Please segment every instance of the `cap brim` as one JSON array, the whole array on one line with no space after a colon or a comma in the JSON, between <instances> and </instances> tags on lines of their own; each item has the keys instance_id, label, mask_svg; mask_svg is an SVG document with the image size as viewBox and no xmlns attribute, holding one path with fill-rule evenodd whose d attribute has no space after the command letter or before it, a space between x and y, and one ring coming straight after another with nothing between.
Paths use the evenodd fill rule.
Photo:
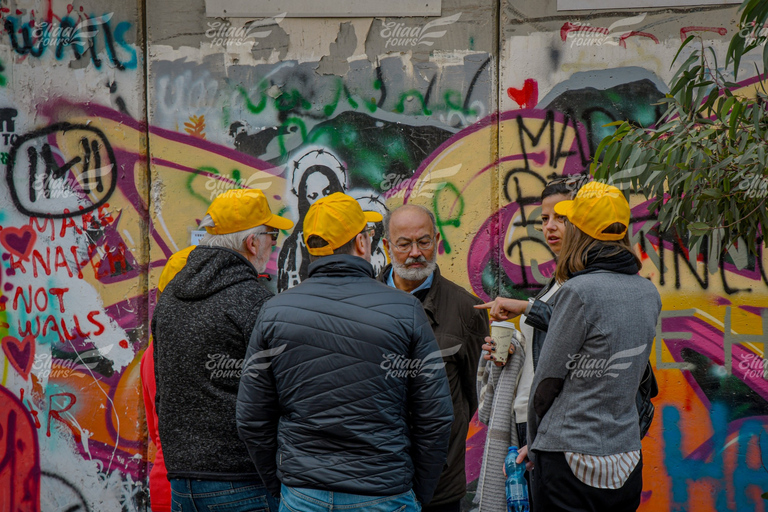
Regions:
<instances>
[{"instance_id":1,"label":"cap brim","mask_svg":"<svg viewBox=\"0 0 768 512\"><path fill-rule=\"evenodd\" d=\"M372 211L363 211L366 222L372 222L374 223L383 221L383 217L380 213Z\"/></svg>"},{"instance_id":2,"label":"cap brim","mask_svg":"<svg viewBox=\"0 0 768 512\"><path fill-rule=\"evenodd\" d=\"M556 214L569 218L574 205L574 200L565 200L559 202L554 205L554 210Z\"/></svg>"},{"instance_id":3,"label":"cap brim","mask_svg":"<svg viewBox=\"0 0 768 512\"><path fill-rule=\"evenodd\" d=\"M293 221L273 214L271 218L264 222L264 225L282 230L286 230L291 229L294 225Z\"/></svg>"}]
</instances>

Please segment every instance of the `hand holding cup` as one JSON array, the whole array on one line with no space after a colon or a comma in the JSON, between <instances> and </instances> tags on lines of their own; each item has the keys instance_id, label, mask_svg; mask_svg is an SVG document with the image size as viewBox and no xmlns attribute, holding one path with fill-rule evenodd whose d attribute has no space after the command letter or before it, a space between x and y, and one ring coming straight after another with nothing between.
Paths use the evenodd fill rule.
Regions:
<instances>
[{"instance_id":1,"label":"hand holding cup","mask_svg":"<svg viewBox=\"0 0 768 512\"><path fill-rule=\"evenodd\" d=\"M513 324L506 322L493 322L491 325L491 336L485 338L485 343L481 348L488 353L483 356L485 360L493 360L497 366L501 366L505 365L510 354L514 354L516 348L512 343L513 335L516 330Z\"/></svg>"}]
</instances>

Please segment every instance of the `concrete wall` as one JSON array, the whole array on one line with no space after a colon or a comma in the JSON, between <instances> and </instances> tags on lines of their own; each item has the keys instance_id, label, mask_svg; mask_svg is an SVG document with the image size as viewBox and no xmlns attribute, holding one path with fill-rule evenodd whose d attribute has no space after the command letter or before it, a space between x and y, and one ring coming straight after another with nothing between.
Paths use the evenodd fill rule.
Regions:
<instances>
[{"instance_id":1,"label":"concrete wall","mask_svg":"<svg viewBox=\"0 0 768 512\"><path fill-rule=\"evenodd\" d=\"M146 125L145 96L141 13L137 3L88 1L69 6L66 2L22 0L2 3L0 106L3 118L0 147L4 178L0 187L0 252L2 260L0 310L0 510L129 510L143 506L147 447L138 374L139 355L147 342L146 274L147 254L146 129L131 129L97 113L99 109L131 120L135 126Z\"/></svg>"},{"instance_id":2,"label":"concrete wall","mask_svg":"<svg viewBox=\"0 0 768 512\"><path fill-rule=\"evenodd\" d=\"M204 0L128 4L109 0L75 5L43 0L2 4L5 30L0 41L0 139L8 179L0 184L0 291L0 364L0 489L0 509L49 510L144 510L151 448L147 446L137 365L146 344L158 277L167 257L190 244L191 233L215 196L231 187L263 188L275 209L299 222L312 200L342 189L381 211L412 201L435 211L442 237L438 260L445 274L481 297L534 294L555 264L535 226L536 200L547 178L585 170L608 122L624 118L651 125L661 111L654 103L666 92L673 73L669 66L682 38L695 31L716 42L721 57L736 20L736 8L665 9L658 12L605 12L579 16L556 11L554 0L540 2L444 1L441 18L296 19L282 16L260 21L205 18ZM768 487L768 473L763 468L768 385L763 377L763 344L768 336L765 260L734 251L725 256L689 255L683 240L658 230L641 197L633 196L633 235L646 261L643 273L657 285L665 304L653 355L661 390L656 419L644 444L645 472L642 510L753 510ZM275 292L299 281L307 259L298 228L282 235L269 267ZM468 441L467 479L476 482L484 438L484 428L474 423ZM69 44L57 31L86 19L84 44ZM34 43L32 21L48 23L50 37ZM745 59L743 90L750 90L751 61ZM378 269L386 262L377 237L374 262Z\"/></svg>"}]
</instances>

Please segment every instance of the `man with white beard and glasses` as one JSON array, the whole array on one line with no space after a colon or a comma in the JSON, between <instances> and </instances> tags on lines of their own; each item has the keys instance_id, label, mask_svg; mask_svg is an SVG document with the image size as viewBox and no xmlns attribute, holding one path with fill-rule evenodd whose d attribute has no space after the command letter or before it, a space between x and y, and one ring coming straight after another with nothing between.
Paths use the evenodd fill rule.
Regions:
<instances>
[{"instance_id":1,"label":"man with white beard and glasses","mask_svg":"<svg viewBox=\"0 0 768 512\"><path fill-rule=\"evenodd\" d=\"M489 335L487 313L473 308L480 300L441 275L436 259L439 238L434 215L427 209L418 205L405 205L391 211L384 219L384 243L391 262L378 278L390 286L412 294L420 300L436 337L440 350L435 356L442 356L449 382L454 411L447 463L441 475L432 501L423 508L423 512L460 512L462 499L466 493L465 456L468 425L477 408L476 383L477 366L484 338Z\"/></svg>"}]
</instances>

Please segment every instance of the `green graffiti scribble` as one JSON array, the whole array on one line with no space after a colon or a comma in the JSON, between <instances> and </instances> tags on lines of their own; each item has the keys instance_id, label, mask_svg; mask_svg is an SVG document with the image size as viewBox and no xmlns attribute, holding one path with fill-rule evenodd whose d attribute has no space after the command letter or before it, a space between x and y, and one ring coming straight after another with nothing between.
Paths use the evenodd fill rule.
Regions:
<instances>
[{"instance_id":1,"label":"green graffiti scribble","mask_svg":"<svg viewBox=\"0 0 768 512\"><path fill-rule=\"evenodd\" d=\"M323 111L326 116L330 117L336 109L341 95L341 91L342 87L340 82L342 81L337 78L336 83L336 90L335 94L334 99L330 104L325 105Z\"/></svg>"},{"instance_id":2,"label":"green graffiti scribble","mask_svg":"<svg viewBox=\"0 0 768 512\"><path fill-rule=\"evenodd\" d=\"M191 196L199 199L208 205L212 202L214 198L225 191L250 187L251 183L251 178L246 179L243 172L234 167L228 174L221 174L216 168L207 166L197 168L187 179L186 184L187 189ZM209 196L205 197L195 191L193 184L194 180L204 173L206 173L221 177L222 179L217 179L211 176L206 177L208 181L204 188L210 192Z\"/></svg>"},{"instance_id":3,"label":"green graffiti scribble","mask_svg":"<svg viewBox=\"0 0 768 512\"><path fill-rule=\"evenodd\" d=\"M241 96L244 100L247 108L252 114L258 114L262 112L266 106L267 102L267 96L266 92L267 86L267 81L261 81L258 87L260 96L260 102L255 106L250 99L247 90L242 86L238 86L237 89Z\"/></svg>"},{"instance_id":4,"label":"green graffiti scribble","mask_svg":"<svg viewBox=\"0 0 768 512\"><path fill-rule=\"evenodd\" d=\"M384 141L384 145L387 153L387 159L402 162L407 168L415 168L415 162L413 162L403 139L395 137L391 137ZM383 160L381 164L386 164Z\"/></svg>"},{"instance_id":5,"label":"green graffiti scribble","mask_svg":"<svg viewBox=\"0 0 768 512\"><path fill-rule=\"evenodd\" d=\"M359 105L352 97L351 94L345 85L343 90L344 90L346 98L348 103L353 109L357 109Z\"/></svg>"},{"instance_id":6,"label":"green graffiti scribble","mask_svg":"<svg viewBox=\"0 0 768 512\"><path fill-rule=\"evenodd\" d=\"M464 199L461 193L456 186L449 182L439 184L433 197L433 209L437 226L443 241L443 246L446 254L450 254L452 249L443 229L443 226L459 227L461 223L460 219L462 217L465 205ZM458 201L458 211L454 217L446 219L442 219L439 208L440 200L443 193L448 190L453 193L455 197L453 202L454 206Z\"/></svg>"},{"instance_id":7,"label":"green graffiti scribble","mask_svg":"<svg viewBox=\"0 0 768 512\"><path fill-rule=\"evenodd\" d=\"M231 122L231 110L230 105L228 100L222 105L222 110L221 127L226 130L230 126Z\"/></svg>"},{"instance_id":8,"label":"green graffiti scribble","mask_svg":"<svg viewBox=\"0 0 768 512\"><path fill-rule=\"evenodd\" d=\"M8 163L9 155L9 153L7 152L1 152L0 155L0 163L4 165Z\"/></svg>"},{"instance_id":9,"label":"green graffiti scribble","mask_svg":"<svg viewBox=\"0 0 768 512\"><path fill-rule=\"evenodd\" d=\"M376 112L378 108L378 101L373 97L371 97L370 100L363 100L368 110L372 113ZM381 90L382 84L381 80L377 79L373 82L373 87L376 91Z\"/></svg>"},{"instance_id":10,"label":"green graffiti scribble","mask_svg":"<svg viewBox=\"0 0 768 512\"><path fill-rule=\"evenodd\" d=\"M316 143L331 146L337 146L341 145L341 136L339 132L335 127L329 126L318 126L313 129L312 135L309 141L311 143Z\"/></svg>"},{"instance_id":11,"label":"green graffiti scribble","mask_svg":"<svg viewBox=\"0 0 768 512\"><path fill-rule=\"evenodd\" d=\"M419 100L421 104L421 110L424 115L431 115L432 111L427 107L424 97L418 90L412 89L401 94L398 102L395 107L394 111L398 113L403 113L405 109L405 101L409 98L415 98Z\"/></svg>"},{"instance_id":12,"label":"green graffiti scribble","mask_svg":"<svg viewBox=\"0 0 768 512\"><path fill-rule=\"evenodd\" d=\"M349 91L340 78L337 77L335 82L336 84L336 92L333 101L324 106L323 110L325 115L329 118L334 113L337 107L343 90L347 103L355 110L359 107L358 102L353 99Z\"/></svg>"},{"instance_id":13,"label":"green graffiti scribble","mask_svg":"<svg viewBox=\"0 0 768 512\"><path fill-rule=\"evenodd\" d=\"M284 92L275 98L275 106L278 111L292 111L298 109L299 107L305 111L311 110L312 104L304 98L302 94L297 90L294 90L288 93Z\"/></svg>"},{"instance_id":14,"label":"green graffiti scribble","mask_svg":"<svg viewBox=\"0 0 768 512\"><path fill-rule=\"evenodd\" d=\"M192 196L197 198L204 202L205 204L209 205L211 202L210 198L206 198L197 193L192 185L194 180L198 177L200 173L208 173L216 175L220 174L218 170L215 168L207 166L204 166L197 169L195 173L191 173L188 177L186 182L186 186L188 191Z\"/></svg>"},{"instance_id":15,"label":"green graffiti scribble","mask_svg":"<svg viewBox=\"0 0 768 512\"><path fill-rule=\"evenodd\" d=\"M283 156L287 154L284 141L284 132L288 132L287 127L294 125L299 127L301 133L302 139L302 143L305 143L307 140L307 128L305 122L301 118L295 117L289 117L282 123L281 127L286 128L285 130L280 130L278 138L280 153Z\"/></svg>"},{"instance_id":16,"label":"green graffiti scribble","mask_svg":"<svg viewBox=\"0 0 768 512\"><path fill-rule=\"evenodd\" d=\"M378 108L375 98L371 98L370 100L363 100L369 112L374 113Z\"/></svg>"},{"instance_id":17,"label":"green graffiti scribble","mask_svg":"<svg viewBox=\"0 0 768 512\"><path fill-rule=\"evenodd\" d=\"M478 115L477 109L467 108L469 109L464 109L461 95L460 91L450 90L444 93L445 106L445 110L450 111L456 111L466 115Z\"/></svg>"},{"instance_id":18,"label":"green graffiti scribble","mask_svg":"<svg viewBox=\"0 0 768 512\"><path fill-rule=\"evenodd\" d=\"M463 108L462 104L461 95L458 91L447 91L444 95L445 104L448 110L454 110L461 111ZM453 100L452 96L456 96L455 101Z\"/></svg>"},{"instance_id":19,"label":"green graffiti scribble","mask_svg":"<svg viewBox=\"0 0 768 512\"><path fill-rule=\"evenodd\" d=\"M282 91L276 96L267 93L269 85L268 80L262 80L257 87L258 103L254 104L244 86L237 86L237 91L242 98L248 111L253 114L262 114L269 105L281 113L289 112L299 115L320 109L323 115L328 118L337 113L341 102L345 101L352 110L358 110L362 105L368 112L373 113L379 110L378 100L372 95L367 98L362 96L354 96L341 78L335 77L332 87L334 87L330 100L320 105L313 105L300 90ZM464 108L461 91L449 90L443 93L444 102L429 108L429 103L418 89L411 89L400 94L393 110L396 113L406 113L406 102L416 99L418 104L411 108L410 115L431 115L435 112L459 112L465 115L477 115L477 109ZM377 79L372 82L373 90L380 91L384 88L381 80ZM231 106L225 103L223 107L224 114L228 121L231 115Z\"/></svg>"}]
</instances>

